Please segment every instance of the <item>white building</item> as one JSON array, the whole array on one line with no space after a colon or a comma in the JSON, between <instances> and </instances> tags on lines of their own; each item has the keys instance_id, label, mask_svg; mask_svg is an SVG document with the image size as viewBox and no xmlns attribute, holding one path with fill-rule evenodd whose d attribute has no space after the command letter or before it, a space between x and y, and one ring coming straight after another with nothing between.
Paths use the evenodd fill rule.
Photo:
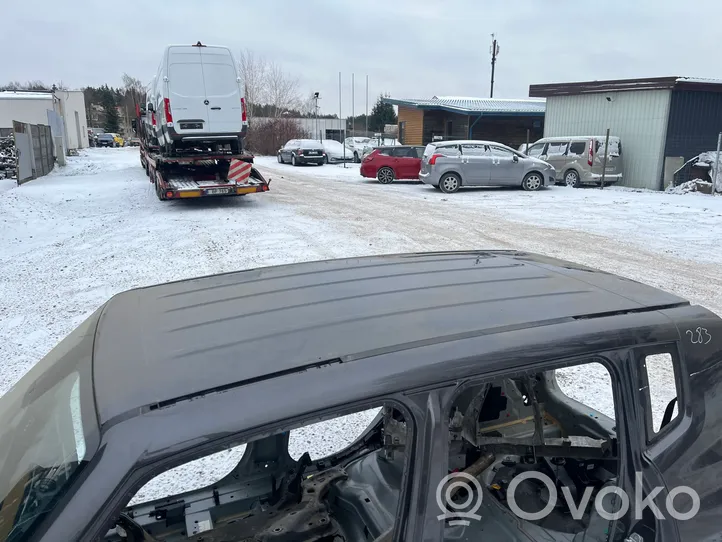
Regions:
<instances>
[{"instance_id":1,"label":"white building","mask_svg":"<svg viewBox=\"0 0 722 542\"><path fill-rule=\"evenodd\" d=\"M84 95L82 91L78 90L73 91L63 90L56 90L55 95L59 102L56 112L64 118L66 148L71 149L85 148L89 146L88 135L88 124L86 114Z\"/></svg>"},{"instance_id":2,"label":"white building","mask_svg":"<svg viewBox=\"0 0 722 542\"><path fill-rule=\"evenodd\" d=\"M63 137L65 149L76 149L88 147L87 124L83 91L75 91L57 90L54 94L50 92L39 92L5 91L0 92L0 135L6 135L12 132L13 121L31 124L50 125L53 131L53 137ZM58 117L63 121L58 123Z\"/></svg>"},{"instance_id":3,"label":"white building","mask_svg":"<svg viewBox=\"0 0 722 542\"><path fill-rule=\"evenodd\" d=\"M0 93L0 129L5 133L12 130L14 120L15 121L32 124L43 124L48 125L48 110L54 111L54 98L51 92L24 92L4 91Z\"/></svg>"}]
</instances>

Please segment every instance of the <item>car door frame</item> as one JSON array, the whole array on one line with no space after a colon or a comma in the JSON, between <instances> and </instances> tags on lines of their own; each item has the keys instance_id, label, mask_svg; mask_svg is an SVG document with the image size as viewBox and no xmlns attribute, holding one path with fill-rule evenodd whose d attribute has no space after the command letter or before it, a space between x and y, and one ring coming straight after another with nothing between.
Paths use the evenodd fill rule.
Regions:
<instances>
[{"instance_id":1,"label":"car door frame","mask_svg":"<svg viewBox=\"0 0 722 542\"><path fill-rule=\"evenodd\" d=\"M638 434L635 413L637 409L634 385L634 374L629 372L629 348L623 348L586 353L575 356L548 359L534 363L521 363L516 367L480 373L471 371L466 375L458 375L455 383L450 383L428 390L428 406L431 416L439 421L434 427L435 445L429 448L430 455L426 459L433 467L429 472L428 488L429 497L427 501L423 537L418 538L424 542L444 541L444 522L439 520L439 514L446 511L439 508L435 489L441 485L448 473L449 443L448 433L451 410L458 395L469 387L517 374L536 372L558 368L596 362L601 364L608 370L612 383L614 396L616 424L616 434L625 434L625 445L620 447L619 461L620 465L619 479L621 488L633 497L634 493L634 467L638 465L641 457L641 451L636 440ZM665 542L676 539L670 538L661 538Z\"/></svg>"},{"instance_id":2,"label":"car door frame","mask_svg":"<svg viewBox=\"0 0 722 542\"><path fill-rule=\"evenodd\" d=\"M399 386L400 391L382 393L359 400L342 400L333 406L257 424L254 428L233 432L218 431L222 426L240 426L244 423L232 406L247 398L249 392L260 397L269 394L240 387L217 394L211 394L197 400L176 403L166 409L153 410L124 423L122 419L101 436L100 448L104 451L95 455L88 466L81 471L80 477L63 498L63 502L52 510L35 540L46 542L62 539L90 542L103 537L112 521L140 488L156 476L173 468L232 446L317 421L377 407L383 402L395 404L412 421L410 441L412 445L405 468L399 500L400 519L395 525L395 540L410 542L416 539L404 533L420 532L423 526L422 515L414 508L427 497L420 486L425 478L423 469L417 468L423 461L429 447L436 444L429 436L434 432L427 418L428 391L416 389L411 385ZM161 452L149 453L147 443L135 441L129 445L127 439L142 428L162 441L175 442ZM175 424L169 435L163 435L163 423ZM91 519L79 525L78 510ZM328 403L337 399L320 396L314 400ZM388 363L387 356L377 356L378 364ZM301 381L318 379L316 375L306 374ZM280 384L268 380L269 388L277 388ZM261 415L270 418L274 414L265 412ZM210 440L208 435L224 435Z\"/></svg>"},{"instance_id":3,"label":"car door frame","mask_svg":"<svg viewBox=\"0 0 722 542\"><path fill-rule=\"evenodd\" d=\"M291 156L292 154L291 150L292 146L291 144L299 140L295 139L292 139L287 142L284 146L283 150L282 151L282 157L286 160L291 160ZM284 151L286 156L283 156Z\"/></svg>"}]
</instances>

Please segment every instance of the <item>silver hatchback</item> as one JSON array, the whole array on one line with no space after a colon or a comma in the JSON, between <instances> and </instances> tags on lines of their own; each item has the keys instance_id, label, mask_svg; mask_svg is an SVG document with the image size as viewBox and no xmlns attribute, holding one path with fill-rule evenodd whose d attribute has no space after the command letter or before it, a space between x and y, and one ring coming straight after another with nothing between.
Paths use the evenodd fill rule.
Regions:
<instances>
[{"instance_id":1,"label":"silver hatchback","mask_svg":"<svg viewBox=\"0 0 722 542\"><path fill-rule=\"evenodd\" d=\"M423 155L419 178L423 182L431 185L447 193L456 192L461 186L519 186L532 192L554 184L556 172L553 166L541 160L527 156L501 143L486 141L468 140L439 142L428 144Z\"/></svg>"}]
</instances>

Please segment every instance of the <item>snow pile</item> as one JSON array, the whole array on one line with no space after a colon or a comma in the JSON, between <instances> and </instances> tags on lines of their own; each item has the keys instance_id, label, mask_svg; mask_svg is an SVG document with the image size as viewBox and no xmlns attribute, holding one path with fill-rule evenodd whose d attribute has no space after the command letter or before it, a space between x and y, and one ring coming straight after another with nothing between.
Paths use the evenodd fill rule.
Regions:
<instances>
[{"instance_id":1,"label":"snow pile","mask_svg":"<svg viewBox=\"0 0 722 542\"><path fill-rule=\"evenodd\" d=\"M697 162L693 165L696 167L702 167L709 168L710 179L714 181L715 175L715 168L717 161L717 152L715 151L702 152L697 158ZM722 174L720 174L716 184L716 192L722 192ZM718 158L720 163L722 166L722 155Z\"/></svg>"},{"instance_id":2,"label":"snow pile","mask_svg":"<svg viewBox=\"0 0 722 542\"><path fill-rule=\"evenodd\" d=\"M138 147L124 147L120 148L90 148L78 150L78 156L68 156L66 166L57 166L49 173L47 177L66 176L72 177L90 175L103 172L122 170L137 164L140 168L140 159Z\"/></svg>"},{"instance_id":3,"label":"snow pile","mask_svg":"<svg viewBox=\"0 0 722 542\"><path fill-rule=\"evenodd\" d=\"M0 137L0 179L7 178L11 178L15 177L17 154L14 139L11 135L7 137Z\"/></svg>"},{"instance_id":4,"label":"snow pile","mask_svg":"<svg viewBox=\"0 0 722 542\"><path fill-rule=\"evenodd\" d=\"M681 184L677 186L670 186L666 189L666 193L682 195L690 193L704 193L709 194L711 190L711 182L698 179L694 179ZM703 191L699 189L703 187Z\"/></svg>"}]
</instances>

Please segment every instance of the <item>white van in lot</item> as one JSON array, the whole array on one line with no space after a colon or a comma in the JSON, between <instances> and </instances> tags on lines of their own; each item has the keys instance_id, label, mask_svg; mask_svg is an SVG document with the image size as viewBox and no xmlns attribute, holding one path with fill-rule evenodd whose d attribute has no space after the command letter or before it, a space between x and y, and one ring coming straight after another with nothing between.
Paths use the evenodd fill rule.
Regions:
<instances>
[{"instance_id":1,"label":"white van in lot","mask_svg":"<svg viewBox=\"0 0 722 542\"><path fill-rule=\"evenodd\" d=\"M195 45L171 45L166 47L154 81L152 97L149 101L156 117L158 142L164 153L171 154L184 149L199 148L238 153L242 151L244 138L247 132L246 105L235 60L229 47L204 45L199 42Z\"/></svg>"}]
</instances>

